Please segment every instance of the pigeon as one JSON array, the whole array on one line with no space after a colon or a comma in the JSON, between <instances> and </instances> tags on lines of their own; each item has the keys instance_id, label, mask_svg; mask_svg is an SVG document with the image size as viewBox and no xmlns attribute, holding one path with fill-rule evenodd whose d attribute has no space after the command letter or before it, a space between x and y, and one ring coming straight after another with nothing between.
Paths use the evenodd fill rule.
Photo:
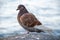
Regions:
<instances>
[{"instance_id":1,"label":"pigeon","mask_svg":"<svg viewBox=\"0 0 60 40\"><path fill-rule=\"evenodd\" d=\"M35 17L36 16L29 12L28 11L25 7L24 5L18 5L17 9L15 10L19 10L17 17L18 22L23 28L29 32L38 32L36 33L45 32L43 30L39 29L38 28L39 25L42 25L42 23ZM40 27L39 26L39 28L40 28Z\"/></svg>"}]
</instances>

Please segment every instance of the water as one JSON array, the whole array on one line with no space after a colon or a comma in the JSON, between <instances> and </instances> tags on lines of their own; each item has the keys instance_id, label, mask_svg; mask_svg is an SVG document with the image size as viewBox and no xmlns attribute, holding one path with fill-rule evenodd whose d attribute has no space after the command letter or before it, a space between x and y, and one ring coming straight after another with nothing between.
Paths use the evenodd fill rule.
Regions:
<instances>
[{"instance_id":1,"label":"water","mask_svg":"<svg viewBox=\"0 0 60 40\"><path fill-rule=\"evenodd\" d=\"M35 0L0 0L0 33L1 37L4 33L4 35L12 33L14 33L18 32L16 33L21 32L25 32L25 30L18 24L17 17L18 11L16 11L18 5L20 4L24 4L29 12L33 13L38 19L38 20L42 22L44 26L48 27L55 30L55 34L58 35L60 34L60 9L59 2L60 0L37 0L39 1ZM57 32L57 30L58 30L58 31Z\"/></svg>"}]
</instances>

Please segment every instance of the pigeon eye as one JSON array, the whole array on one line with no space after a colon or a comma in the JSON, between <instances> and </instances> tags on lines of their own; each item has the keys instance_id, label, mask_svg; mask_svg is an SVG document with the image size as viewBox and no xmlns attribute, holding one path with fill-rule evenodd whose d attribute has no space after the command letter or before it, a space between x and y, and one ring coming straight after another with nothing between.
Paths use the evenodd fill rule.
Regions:
<instances>
[{"instance_id":1,"label":"pigeon eye","mask_svg":"<svg viewBox=\"0 0 60 40\"><path fill-rule=\"evenodd\" d=\"M22 6L21 9L24 9Z\"/></svg>"}]
</instances>

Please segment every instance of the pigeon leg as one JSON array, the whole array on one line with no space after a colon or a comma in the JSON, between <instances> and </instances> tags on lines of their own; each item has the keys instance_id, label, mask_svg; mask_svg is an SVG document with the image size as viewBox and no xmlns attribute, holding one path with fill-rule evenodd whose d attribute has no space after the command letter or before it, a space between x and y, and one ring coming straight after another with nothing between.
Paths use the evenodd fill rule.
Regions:
<instances>
[{"instance_id":1,"label":"pigeon leg","mask_svg":"<svg viewBox=\"0 0 60 40\"><path fill-rule=\"evenodd\" d=\"M26 33L29 34L29 31Z\"/></svg>"}]
</instances>

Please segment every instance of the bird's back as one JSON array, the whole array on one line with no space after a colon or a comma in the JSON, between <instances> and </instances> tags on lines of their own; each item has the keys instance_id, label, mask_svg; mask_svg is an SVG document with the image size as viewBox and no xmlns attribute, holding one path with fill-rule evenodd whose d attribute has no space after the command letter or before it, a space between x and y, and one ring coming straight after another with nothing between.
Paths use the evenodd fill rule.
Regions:
<instances>
[{"instance_id":1,"label":"bird's back","mask_svg":"<svg viewBox=\"0 0 60 40\"><path fill-rule=\"evenodd\" d=\"M23 14L20 18L20 20L22 24L28 27L34 27L36 25L41 25L41 24L36 18L33 14L29 13L27 13Z\"/></svg>"}]
</instances>

